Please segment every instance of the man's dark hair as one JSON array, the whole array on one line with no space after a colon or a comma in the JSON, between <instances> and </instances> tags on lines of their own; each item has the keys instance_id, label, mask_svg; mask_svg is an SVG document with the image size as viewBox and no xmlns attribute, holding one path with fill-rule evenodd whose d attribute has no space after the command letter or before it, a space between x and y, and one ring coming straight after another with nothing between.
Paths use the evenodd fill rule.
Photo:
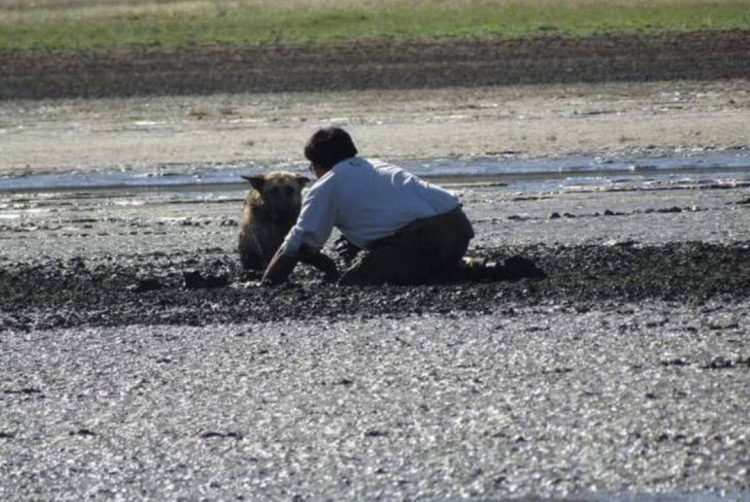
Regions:
<instances>
[{"instance_id":1,"label":"man's dark hair","mask_svg":"<svg viewBox=\"0 0 750 502\"><path fill-rule=\"evenodd\" d=\"M321 129L314 133L307 143L304 151L305 157L313 163L329 171L337 162L356 156L358 152L349 134L341 128L335 127Z\"/></svg>"}]
</instances>

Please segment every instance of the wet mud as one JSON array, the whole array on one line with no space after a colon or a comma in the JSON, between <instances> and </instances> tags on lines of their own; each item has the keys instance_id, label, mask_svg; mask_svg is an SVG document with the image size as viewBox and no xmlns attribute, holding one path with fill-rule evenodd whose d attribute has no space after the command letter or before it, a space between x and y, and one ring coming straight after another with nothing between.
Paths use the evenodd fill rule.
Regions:
<instances>
[{"instance_id":1,"label":"wet mud","mask_svg":"<svg viewBox=\"0 0 750 502\"><path fill-rule=\"evenodd\" d=\"M115 191L46 194L16 194L9 198L0 232L4 252L0 259L0 328L18 330L70 327L178 324L201 326L210 324L389 316L465 312L494 313L509 305L567 304L588 308L592 305L666 300L695 305L718 298L730 303L746 300L750 291L750 229L747 225L747 188L540 194L517 194L492 185L456 187L477 233L467 255L482 259L465 273L443 277L439 283L413 287L345 287L327 283L317 270L299 264L289 284L274 287L258 285L262 273L242 270L237 249L237 223L244 190L209 192L205 194ZM335 257L333 238L327 252ZM346 266L341 256L338 263L340 271ZM512 257L530 259L530 265Z\"/></svg>"},{"instance_id":2,"label":"wet mud","mask_svg":"<svg viewBox=\"0 0 750 502\"><path fill-rule=\"evenodd\" d=\"M200 326L215 323L269 322L295 319L400 316L425 313L496 312L509 304L530 305L562 303L588 308L593 304L650 301L674 301L697 304L719 297L729 302L746 299L750 294L750 243L712 244L696 242L649 246L626 243L611 245L502 247L482 250L480 255L500 263L516 254L531 259L547 274L547 278L503 277L480 271L459 283L410 287L345 287L324 283L317 271L300 264L291 283L275 287L259 286L260 273L242 271L236 255L210 249L200 253L159 253L136 255L77 256L67 259L34 259L21 263L2 263L0 270L0 294L3 298L0 329L24 330L66 327L177 324Z\"/></svg>"},{"instance_id":3,"label":"wet mud","mask_svg":"<svg viewBox=\"0 0 750 502\"><path fill-rule=\"evenodd\" d=\"M328 318L325 308L332 295L319 288L293 288L293 296L306 307L324 310L321 316L260 323L252 321L192 327L184 323L40 330L0 330L0 449L2 453L0 495L4 500L93 498L246 500L263 499L477 499L542 498L573 500L714 500L727 491L726 500L746 500L750 367L747 349L748 299L728 303L720 297L696 304L650 299L636 303L618 300L587 305L498 301L485 314L468 305L466 289L360 291L352 295L375 302L376 317ZM440 296L449 313L402 313L398 305L414 306L427 296ZM186 304L184 310L222 308L221 300L202 290L200 303ZM289 291L279 289L252 300L278 306ZM110 311L128 307L115 300ZM164 310L172 316L178 308L173 304Z\"/></svg>"},{"instance_id":4,"label":"wet mud","mask_svg":"<svg viewBox=\"0 0 750 502\"><path fill-rule=\"evenodd\" d=\"M750 252L746 189L517 194L496 186L457 187L477 234L469 254L501 264L520 254L545 271L546 278L507 280L477 276L473 282L405 287L341 287L324 283L318 271L300 265L287 285L259 288L259 274L241 271L237 249L237 220L242 202L242 191L197 194L123 191L11 195L2 212L0 271L0 499L110 498L139 499L372 498L473 498L544 497L581 499L632 495L698 493L704 498L724 490L746 497L748 436Z\"/></svg>"}]
</instances>

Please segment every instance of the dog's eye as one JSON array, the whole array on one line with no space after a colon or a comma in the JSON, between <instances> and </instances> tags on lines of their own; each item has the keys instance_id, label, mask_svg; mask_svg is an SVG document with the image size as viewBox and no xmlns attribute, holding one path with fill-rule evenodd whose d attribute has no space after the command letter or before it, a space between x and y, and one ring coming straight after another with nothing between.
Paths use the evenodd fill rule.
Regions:
<instances>
[{"instance_id":1,"label":"dog's eye","mask_svg":"<svg viewBox=\"0 0 750 502\"><path fill-rule=\"evenodd\" d=\"M293 187L286 187L286 194L288 197L292 197L295 193L295 191Z\"/></svg>"}]
</instances>

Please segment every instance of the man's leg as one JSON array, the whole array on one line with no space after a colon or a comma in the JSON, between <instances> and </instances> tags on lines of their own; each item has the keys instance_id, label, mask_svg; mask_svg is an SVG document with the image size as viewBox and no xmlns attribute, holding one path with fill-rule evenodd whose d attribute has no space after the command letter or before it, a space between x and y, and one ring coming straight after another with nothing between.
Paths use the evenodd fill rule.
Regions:
<instances>
[{"instance_id":1,"label":"man's leg","mask_svg":"<svg viewBox=\"0 0 750 502\"><path fill-rule=\"evenodd\" d=\"M366 252L360 254L353 264L340 278L339 285L378 285L386 283L400 285L413 283L415 276L422 275L423 264L417 259L417 249L400 239L394 239L393 241Z\"/></svg>"},{"instance_id":2,"label":"man's leg","mask_svg":"<svg viewBox=\"0 0 750 502\"><path fill-rule=\"evenodd\" d=\"M401 285L440 282L441 278L451 276L453 269L457 269L473 235L472 227L460 208L447 214L423 220L419 220L394 236L381 245L361 256L349 270L344 273L339 282L343 285L370 285L387 283Z\"/></svg>"}]
</instances>

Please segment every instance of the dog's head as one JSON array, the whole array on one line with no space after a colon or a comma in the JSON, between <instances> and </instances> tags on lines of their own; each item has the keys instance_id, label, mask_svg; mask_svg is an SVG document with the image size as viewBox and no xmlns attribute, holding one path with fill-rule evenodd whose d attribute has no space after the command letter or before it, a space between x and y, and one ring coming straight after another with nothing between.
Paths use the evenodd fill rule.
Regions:
<instances>
[{"instance_id":1,"label":"dog's head","mask_svg":"<svg viewBox=\"0 0 750 502\"><path fill-rule=\"evenodd\" d=\"M250 176L243 176L260 195L264 205L274 217L283 218L296 217L300 211L301 203L301 192L303 187L310 182L309 178L298 174L286 172L273 172L265 174Z\"/></svg>"}]
</instances>

